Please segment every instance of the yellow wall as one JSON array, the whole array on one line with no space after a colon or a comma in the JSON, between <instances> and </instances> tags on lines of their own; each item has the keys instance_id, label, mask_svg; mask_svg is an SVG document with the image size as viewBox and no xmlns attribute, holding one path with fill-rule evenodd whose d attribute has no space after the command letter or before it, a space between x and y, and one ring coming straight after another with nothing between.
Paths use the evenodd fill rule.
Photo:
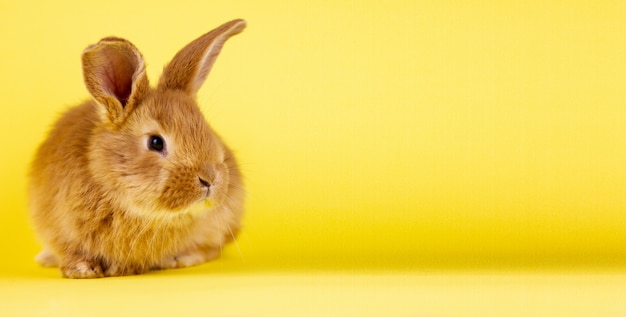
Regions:
<instances>
[{"instance_id":1,"label":"yellow wall","mask_svg":"<svg viewBox=\"0 0 626 317\"><path fill-rule=\"evenodd\" d=\"M142 1L114 0L103 2L68 0L34 2L7 0L0 1L0 176L0 234L2 253L15 259L1 264L6 271L30 262L38 248L28 224L25 192L27 167L34 150L59 112L88 97L83 85L79 58L82 49L106 35L116 35L130 39L141 49L147 61L150 79L155 83L163 65L188 41L229 19L242 17L250 23L245 32L228 42L199 98L210 121L238 153L246 176L249 195L246 229L239 242L244 259L268 266L278 262L312 266L346 266L419 267L424 265L611 264L626 262L626 3L621 1L279 1ZM237 249L229 248L230 255L239 257Z\"/></svg>"}]
</instances>

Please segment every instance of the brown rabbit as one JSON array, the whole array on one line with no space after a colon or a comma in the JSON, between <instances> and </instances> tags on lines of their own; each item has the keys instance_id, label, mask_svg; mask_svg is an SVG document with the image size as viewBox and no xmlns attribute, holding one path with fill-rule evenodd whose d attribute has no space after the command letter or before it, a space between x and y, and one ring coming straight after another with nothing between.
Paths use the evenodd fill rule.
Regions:
<instances>
[{"instance_id":1,"label":"brown rabbit","mask_svg":"<svg viewBox=\"0 0 626 317\"><path fill-rule=\"evenodd\" d=\"M87 88L94 99L71 109L60 118L38 150L32 166L30 188L30 207L35 229L46 248L35 258L44 266L59 266L64 278L90 278L138 274L154 269L185 267L202 263L220 255L222 245L232 239L239 228L243 211L244 193L240 171L232 152L208 125L195 101L195 95L209 73L225 41L245 28L245 20L234 20L223 25L193 41L181 50L165 68L156 89L149 86L143 57L133 44L124 39L109 37L87 48L82 55L84 79Z\"/></svg>"}]
</instances>

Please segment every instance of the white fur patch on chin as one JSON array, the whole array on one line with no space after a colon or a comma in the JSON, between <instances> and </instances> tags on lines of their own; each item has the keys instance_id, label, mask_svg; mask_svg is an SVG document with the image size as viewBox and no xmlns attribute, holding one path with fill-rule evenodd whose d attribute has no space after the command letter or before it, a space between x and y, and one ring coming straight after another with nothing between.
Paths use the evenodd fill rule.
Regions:
<instances>
[{"instance_id":1,"label":"white fur patch on chin","mask_svg":"<svg viewBox=\"0 0 626 317\"><path fill-rule=\"evenodd\" d=\"M196 216L204 213L207 212L214 207L214 205L213 201L208 198L206 198L201 201L196 203L185 209L181 212L190 214Z\"/></svg>"},{"instance_id":2,"label":"white fur patch on chin","mask_svg":"<svg viewBox=\"0 0 626 317\"><path fill-rule=\"evenodd\" d=\"M208 199L204 199L204 200L197 202L186 208L175 210L164 209L156 207L138 206L130 203L126 209L131 214L137 217L143 218L164 219L162 218L173 220L181 217L196 216L209 211L213 205Z\"/></svg>"},{"instance_id":3,"label":"white fur patch on chin","mask_svg":"<svg viewBox=\"0 0 626 317\"><path fill-rule=\"evenodd\" d=\"M178 210L172 210L160 208L156 206L140 206L126 201L125 208L122 209L127 210L130 215L141 218L164 219L172 220L189 217L189 216L194 217L204 214L216 207L215 201L210 198L205 198L185 208Z\"/></svg>"}]
</instances>

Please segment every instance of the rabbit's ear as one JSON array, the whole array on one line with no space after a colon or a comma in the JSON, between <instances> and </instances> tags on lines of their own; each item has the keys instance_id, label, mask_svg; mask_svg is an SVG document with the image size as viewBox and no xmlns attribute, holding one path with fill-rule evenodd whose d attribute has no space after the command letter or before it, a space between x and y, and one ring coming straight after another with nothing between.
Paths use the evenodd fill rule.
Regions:
<instances>
[{"instance_id":1,"label":"rabbit's ear","mask_svg":"<svg viewBox=\"0 0 626 317\"><path fill-rule=\"evenodd\" d=\"M159 89L171 89L184 91L191 96L194 96L207 77L226 40L232 36L239 33L245 28L246 24L244 20L239 19L228 22L202 36L190 43L178 52L170 63L166 66L159 82Z\"/></svg>"},{"instance_id":2,"label":"rabbit's ear","mask_svg":"<svg viewBox=\"0 0 626 317\"><path fill-rule=\"evenodd\" d=\"M121 123L146 94L149 88L149 83L145 71L145 63L141 54L133 44L126 40L113 37L106 37L96 44L88 47L83 53L82 57L84 81L88 90L101 108L101 116L104 122L116 125Z\"/></svg>"}]
</instances>

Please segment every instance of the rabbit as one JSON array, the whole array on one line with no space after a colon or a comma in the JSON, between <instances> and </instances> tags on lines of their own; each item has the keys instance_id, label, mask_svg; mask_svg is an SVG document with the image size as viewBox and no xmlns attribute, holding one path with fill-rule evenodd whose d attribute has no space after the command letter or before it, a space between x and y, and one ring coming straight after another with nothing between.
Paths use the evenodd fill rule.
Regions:
<instances>
[{"instance_id":1,"label":"rabbit","mask_svg":"<svg viewBox=\"0 0 626 317\"><path fill-rule=\"evenodd\" d=\"M232 152L206 121L195 100L196 93L207 77L226 40L246 28L246 21L238 19L226 23L194 40L177 53L171 62L166 65L156 87L150 87L146 74L143 56L133 44L123 38L107 37L86 48L82 55L82 67L85 85L93 99L70 109L60 117L36 152L30 171L29 207L34 229L45 248L35 259L44 266L58 266L64 278L93 278L141 274L152 270L186 267L200 264L218 257L224 244L234 239L241 226L245 196L240 169Z\"/></svg>"}]
</instances>

